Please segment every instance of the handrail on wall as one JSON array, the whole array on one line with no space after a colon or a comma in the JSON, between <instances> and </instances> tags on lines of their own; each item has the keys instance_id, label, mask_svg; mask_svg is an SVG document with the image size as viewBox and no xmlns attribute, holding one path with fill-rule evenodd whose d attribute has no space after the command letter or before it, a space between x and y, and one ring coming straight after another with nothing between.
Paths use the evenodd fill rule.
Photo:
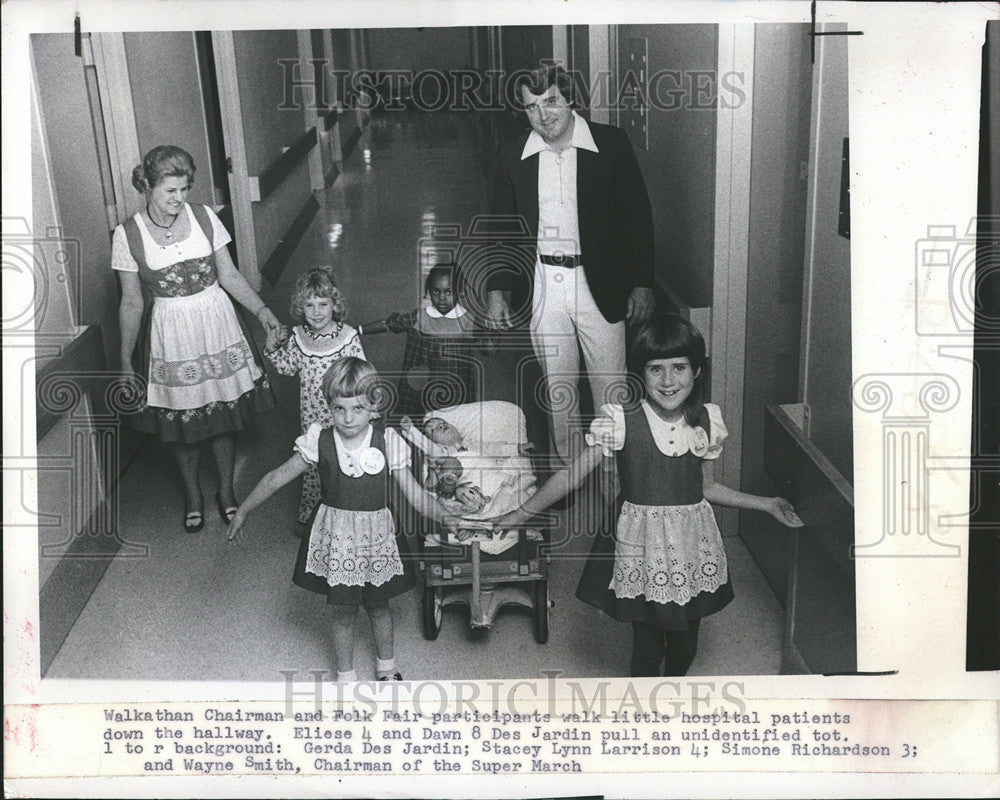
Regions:
<instances>
[{"instance_id":1,"label":"handrail on wall","mask_svg":"<svg viewBox=\"0 0 1000 800\"><path fill-rule=\"evenodd\" d=\"M773 405L766 408L764 443L765 468L781 494L792 502L806 527L790 533L787 554L789 562L782 672L853 672L857 667L855 563L852 554L854 539L854 516L853 487L810 439L796 422L788 407Z\"/></svg>"},{"instance_id":2,"label":"handrail on wall","mask_svg":"<svg viewBox=\"0 0 1000 800\"><path fill-rule=\"evenodd\" d=\"M41 442L65 413L74 409L77 402L88 394L91 400L91 413L97 414L106 413L104 406L104 390L112 375L107 370L100 325L89 325L75 338L66 344L59 354L38 368L35 375L36 439Z\"/></svg>"},{"instance_id":3,"label":"handrail on wall","mask_svg":"<svg viewBox=\"0 0 1000 800\"><path fill-rule=\"evenodd\" d=\"M853 509L853 486L830 461L795 421L786 409L780 405L771 405L766 408L768 421L766 432L774 431L769 422L775 422L784 433L788 441L796 446L803 457L816 469L817 477L821 475L829 489L841 498L842 502ZM796 473L794 478L788 476L795 470L787 470L787 461L767 458L774 454L772 450L766 450L765 467L776 483L783 483L782 489L801 492L803 475ZM770 440L775 438L772 433Z\"/></svg>"},{"instance_id":4,"label":"handrail on wall","mask_svg":"<svg viewBox=\"0 0 1000 800\"><path fill-rule=\"evenodd\" d=\"M323 122L324 131L329 131L337 122L341 113L339 108L335 107L319 114L319 117Z\"/></svg>"},{"instance_id":5,"label":"handrail on wall","mask_svg":"<svg viewBox=\"0 0 1000 800\"><path fill-rule=\"evenodd\" d=\"M251 201L256 202L264 200L274 192L278 187L309 153L316 144L318 139L316 129L313 125L295 142L262 171L260 175L250 177Z\"/></svg>"}]
</instances>

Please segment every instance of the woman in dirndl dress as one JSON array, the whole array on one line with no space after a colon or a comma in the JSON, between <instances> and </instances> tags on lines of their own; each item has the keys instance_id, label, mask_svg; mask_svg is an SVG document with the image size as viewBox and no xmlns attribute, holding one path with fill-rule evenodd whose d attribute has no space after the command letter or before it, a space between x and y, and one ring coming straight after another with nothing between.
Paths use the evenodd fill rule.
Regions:
<instances>
[{"instance_id":1,"label":"woman in dirndl dress","mask_svg":"<svg viewBox=\"0 0 1000 800\"><path fill-rule=\"evenodd\" d=\"M131 175L134 187L145 195L144 209L114 229L111 266L118 272L123 290L120 310L121 369L145 382L145 398L138 412L126 416L133 427L172 444L185 489L184 530L194 533L204 524L204 503L199 478L200 444L209 442L220 478L215 500L224 523L228 524L238 504L233 483L236 432L243 429L250 418L274 406L274 397L246 323L237 313L230 296L261 320L271 343L280 332L280 323L237 270L226 248L231 238L211 208L185 202L196 170L190 154L177 146L157 146L147 153Z\"/></svg>"}]
</instances>

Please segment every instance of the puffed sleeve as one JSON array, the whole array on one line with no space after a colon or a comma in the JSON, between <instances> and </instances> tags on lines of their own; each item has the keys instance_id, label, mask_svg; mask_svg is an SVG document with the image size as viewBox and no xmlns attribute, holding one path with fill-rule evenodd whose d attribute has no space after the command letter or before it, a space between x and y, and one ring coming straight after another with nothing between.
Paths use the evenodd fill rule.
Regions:
<instances>
[{"instance_id":1,"label":"puffed sleeve","mask_svg":"<svg viewBox=\"0 0 1000 800\"><path fill-rule=\"evenodd\" d=\"M621 450L625 441L625 419L622 407L617 404L607 404L601 407L599 415L595 418L591 425L590 430L585 437L585 441L588 446L601 446L606 456L610 455L613 451Z\"/></svg>"},{"instance_id":2,"label":"puffed sleeve","mask_svg":"<svg viewBox=\"0 0 1000 800\"><path fill-rule=\"evenodd\" d=\"M213 234L212 250L216 251L227 245L231 241L231 237L227 230L212 208L205 206L212 224Z\"/></svg>"},{"instance_id":3,"label":"puffed sleeve","mask_svg":"<svg viewBox=\"0 0 1000 800\"><path fill-rule=\"evenodd\" d=\"M366 360L367 360L362 347L359 334L355 330L353 336L344 348L342 355L345 356L351 356Z\"/></svg>"},{"instance_id":4,"label":"puffed sleeve","mask_svg":"<svg viewBox=\"0 0 1000 800\"><path fill-rule=\"evenodd\" d=\"M710 403L706 403L705 408L708 415L710 428L708 449L703 458L708 459L717 459L721 455L723 442L728 435L728 432L721 417L721 411L717 405Z\"/></svg>"},{"instance_id":5,"label":"puffed sleeve","mask_svg":"<svg viewBox=\"0 0 1000 800\"><path fill-rule=\"evenodd\" d=\"M294 448L302 457L307 462L311 464L318 464L318 452L319 438L322 431L322 426L318 423L312 423L304 434L300 436L296 439Z\"/></svg>"},{"instance_id":6,"label":"puffed sleeve","mask_svg":"<svg viewBox=\"0 0 1000 800\"><path fill-rule=\"evenodd\" d=\"M112 258L111 265L114 270L125 272L138 272L138 265L132 256L130 251L126 234L123 225L118 225L113 232L112 245Z\"/></svg>"},{"instance_id":7,"label":"puffed sleeve","mask_svg":"<svg viewBox=\"0 0 1000 800\"><path fill-rule=\"evenodd\" d=\"M274 366L279 373L288 376L293 376L298 373L302 365L301 351L296 341L297 329L295 329L282 344L272 351L264 350L264 355Z\"/></svg>"},{"instance_id":8,"label":"puffed sleeve","mask_svg":"<svg viewBox=\"0 0 1000 800\"><path fill-rule=\"evenodd\" d=\"M386 428L385 433L385 446L388 465L390 472L400 469L408 469L411 462L411 451L409 446L403 438L392 428Z\"/></svg>"}]
</instances>

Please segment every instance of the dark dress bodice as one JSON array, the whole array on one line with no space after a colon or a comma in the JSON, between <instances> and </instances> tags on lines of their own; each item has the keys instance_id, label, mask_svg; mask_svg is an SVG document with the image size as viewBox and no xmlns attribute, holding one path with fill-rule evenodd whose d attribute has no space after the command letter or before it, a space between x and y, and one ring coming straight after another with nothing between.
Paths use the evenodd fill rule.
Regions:
<instances>
[{"instance_id":1,"label":"dark dress bodice","mask_svg":"<svg viewBox=\"0 0 1000 800\"><path fill-rule=\"evenodd\" d=\"M381 471L374 475L364 473L358 477L347 475L340 469L336 442L333 428L326 428L320 434L318 447L321 502L329 507L354 511L376 511L388 507L388 490L389 470L385 461ZM373 428L371 446L385 454L384 431Z\"/></svg>"},{"instance_id":2,"label":"dark dress bodice","mask_svg":"<svg viewBox=\"0 0 1000 800\"><path fill-rule=\"evenodd\" d=\"M689 451L679 456L664 455L656 446L647 416L640 405L625 413L627 437L625 446L615 454L621 482L623 499L635 505L657 506L695 505L703 499L702 459ZM709 433L708 413L703 410L697 424Z\"/></svg>"}]
</instances>

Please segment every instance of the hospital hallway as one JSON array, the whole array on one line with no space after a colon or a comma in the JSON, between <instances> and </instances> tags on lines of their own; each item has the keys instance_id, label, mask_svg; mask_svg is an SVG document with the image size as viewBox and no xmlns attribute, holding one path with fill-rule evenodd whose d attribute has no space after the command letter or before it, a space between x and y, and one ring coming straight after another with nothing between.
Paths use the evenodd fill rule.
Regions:
<instances>
[{"instance_id":1,"label":"hospital hallway","mask_svg":"<svg viewBox=\"0 0 1000 800\"><path fill-rule=\"evenodd\" d=\"M244 542L227 544L214 500L216 481L208 450L201 457L206 527L197 535L182 531L182 492L171 452L154 437L145 438L124 470L117 492L121 548L88 598L62 596L62 609L83 608L75 620L43 606L66 638L50 644L51 664L43 657L43 676L50 679L283 681L282 672L334 671L330 612L323 598L292 585L291 577L299 541L294 532L300 481L286 486L249 516ZM491 141L474 114L408 112L376 116L346 154L335 182L317 196L320 207L273 286L265 279L260 294L283 322L290 325L288 305L296 278L314 265L331 264L347 305L347 322L354 325L417 307L421 237L466 231L475 214L486 210ZM573 597L592 535L575 535L551 554L549 643L536 644L530 611L512 607L502 610L486 636L472 635L464 606L447 607L439 639L430 642L422 635L420 586L393 600L396 660L405 680L537 678L550 671L568 678L627 675L631 630ZM704 623L691 675L768 675L781 670L784 610L739 536L725 539L736 600ZM297 382L268 369L279 405L257 419L238 437L237 495L244 498L261 476L288 458L299 427ZM405 336L384 334L363 337L365 353L376 367L390 372L400 369ZM508 398L515 363L511 353L499 352L486 358L486 398ZM356 637L355 668L362 679L375 674L373 645L366 615L360 613ZM67 592L86 582L65 581ZM561 516L576 520L572 506Z\"/></svg>"}]
</instances>

